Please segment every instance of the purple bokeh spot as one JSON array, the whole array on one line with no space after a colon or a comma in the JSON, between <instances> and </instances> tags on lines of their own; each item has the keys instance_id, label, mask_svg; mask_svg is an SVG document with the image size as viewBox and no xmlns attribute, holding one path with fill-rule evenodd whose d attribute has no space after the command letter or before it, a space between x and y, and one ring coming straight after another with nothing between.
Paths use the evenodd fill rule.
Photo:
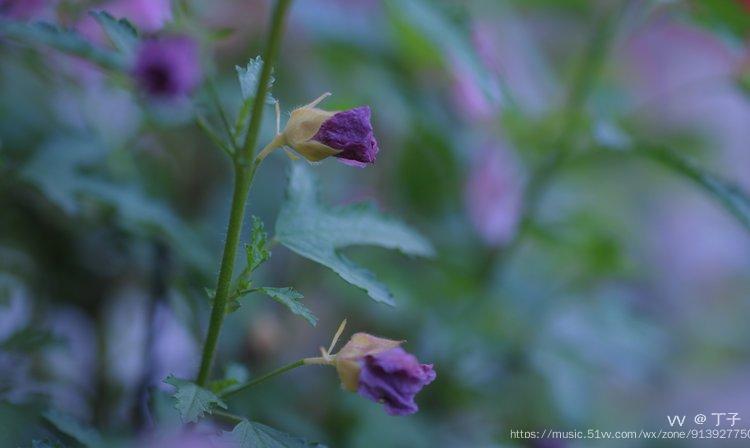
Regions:
<instances>
[{"instance_id":1,"label":"purple bokeh spot","mask_svg":"<svg viewBox=\"0 0 750 448\"><path fill-rule=\"evenodd\" d=\"M418 407L414 400L416 394L426 385L432 382L437 377L432 365L420 364L416 357L408 353L401 348L394 348L375 354L366 356L360 361L361 367L359 382L358 393L371 400L384 404L386 412L391 415L409 415L418 411Z\"/></svg>"},{"instance_id":2,"label":"purple bokeh spot","mask_svg":"<svg viewBox=\"0 0 750 448\"><path fill-rule=\"evenodd\" d=\"M0 0L0 16L5 16L19 20L28 20L35 17L37 15L46 7L49 2L48 0Z\"/></svg>"},{"instance_id":3,"label":"purple bokeh spot","mask_svg":"<svg viewBox=\"0 0 750 448\"><path fill-rule=\"evenodd\" d=\"M137 55L133 73L136 80L141 89L151 96L162 99L167 99L181 97L191 92L200 83L201 71L197 44L191 39L184 37L172 37L158 40L145 41L141 46Z\"/></svg>"},{"instance_id":4,"label":"purple bokeh spot","mask_svg":"<svg viewBox=\"0 0 750 448\"><path fill-rule=\"evenodd\" d=\"M370 121L371 113L369 106L363 106L337 113L323 123L316 134L312 139L342 152L336 155L342 162L353 166L362 167L375 162L376 156L379 150L378 145L373 133L373 129Z\"/></svg>"}]
</instances>

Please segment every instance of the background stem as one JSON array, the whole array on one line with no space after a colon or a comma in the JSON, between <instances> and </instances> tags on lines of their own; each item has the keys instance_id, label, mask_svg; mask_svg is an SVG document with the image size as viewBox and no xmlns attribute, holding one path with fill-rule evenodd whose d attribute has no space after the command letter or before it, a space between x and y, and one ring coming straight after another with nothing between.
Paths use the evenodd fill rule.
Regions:
<instances>
[{"instance_id":1,"label":"background stem","mask_svg":"<svg viewBox=\"0 0 750 448\"><path fill-rule=\"evenodd\" d=\"M599 21L595 25L581 59L580 65L573 78L563 107L562 124L554 145L557 149L550 157L534 170L524 192L524 203L516 235L507 245L489 252L482 274L485 278L490 275L495 267L502 270L518 249L534 223L541 200L560 168L574 150L575 138L584 112L586 100L594 87L617 30L617 25L631 2L625 0L615 10Z\"/></svg>"}]
</instances>

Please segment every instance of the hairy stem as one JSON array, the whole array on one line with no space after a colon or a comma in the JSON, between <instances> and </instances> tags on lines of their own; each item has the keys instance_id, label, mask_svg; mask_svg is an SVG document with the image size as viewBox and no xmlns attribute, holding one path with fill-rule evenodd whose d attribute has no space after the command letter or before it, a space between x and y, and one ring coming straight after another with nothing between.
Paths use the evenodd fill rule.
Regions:
<instances>
[{"instance_id":1,"label":"hairy stem","mask_svg":"<svg viewBox=\"0 0 750 448\"><path fill-rule=\"evenodd\" d=\"M228 228L216 291L211 312L209 324L202 355L200 370L198 375L197 382L201 386L205 385L208 379L221 328L226 312L227 301L232 280L234 264L244 218L246 198L251 184L254 171L247 172L244 167L236 166L235 171L234 187Z\"/></svg>"},{"instance_id":2,"label":"hairy stem","mask_svg":"<svg viewBox=\"0 0 750 448\"><path fill-rule=\"evenodd\" d=\"M253 113L251 117L248 130L240 156L240 160L248 161L253 159L262 120L262 113L265 103L272 71L273 64L276 59L279 50L285 15L291 0L278 0L273 12L272 21L267 44L263 56L263 64L258 83L256 94L253 101Z\"/></svg>"},{"instance_id":3,"label":"hairy stem","mask_svg":"<svg viewBox=\"0 0 750 448\"><path fill-rule=\"evenodd\" d=\"M307 364L312 364L303 359L301 359L276 369L250 381L236 387L222 394L221 393L221 398L225 398L253 387L258 384L288 371Z\"/></svg>"},{"instance_id":4,"label":"hairy stem","mask_svg":"<svg viewBox=\"0 0 750 448\"><path fill-rule=\"evenodd\" d=\"M258 158L250 164L257 143L264 107L264 100L267 94L272 65L274 64L280 43L284 19L291 0L279 0L275 6L264 55L264 63L257 89L247 136L242 150L236 152L233 159L235 174L230 216L217 285L202 355L200 369L196 381L198 385L205 386L209 378L221 328L225 316L232 280L235 260L245 213L245 207L249 190L256 171L262 160Z\"/></svg>"}]
</instances>

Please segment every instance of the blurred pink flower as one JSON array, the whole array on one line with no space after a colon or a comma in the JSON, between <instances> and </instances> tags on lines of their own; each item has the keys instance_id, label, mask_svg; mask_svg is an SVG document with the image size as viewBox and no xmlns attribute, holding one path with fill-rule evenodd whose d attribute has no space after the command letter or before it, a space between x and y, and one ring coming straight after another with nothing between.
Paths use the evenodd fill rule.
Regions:
<instances>
[{"instance_id":1,"label":"blurred pink flower","mask_svg":"<svg viewBox=\"0 0 750 448\"><path fill-rule=\"evenodd\" d=\"M466 116L466 121L470 122L475 121L487 121L495 114L496 108L481 87L480 81L467 65L468 64L455 57L451 59L452 81L451 94L453 103L462 115Z\"/></svg>"},{"instance_id":2,"label":"blurred pink flower","mask_svg":"<svg viewBox=\"0 0 750 448\"><path fill-rule=\"evenodd\" d=\"M472 223L483 240L488 244L494 246L502 245L508 242L515 234L521 213L524 177L521 167L515 156L505 143L494 143L487 146L474 154L469 173L465 191L465 200L470 218Z\"/></svg>"}]
</instances>

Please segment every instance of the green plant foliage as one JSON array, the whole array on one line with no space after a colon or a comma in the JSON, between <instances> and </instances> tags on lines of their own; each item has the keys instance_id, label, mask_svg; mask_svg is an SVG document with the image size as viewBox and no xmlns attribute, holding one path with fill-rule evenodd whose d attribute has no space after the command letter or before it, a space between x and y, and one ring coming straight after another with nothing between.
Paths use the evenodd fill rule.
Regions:
<instances>
[{"instance_id":1,"label":"green plant foliage","mask_svg":"<svg viewBox=\"0 0 750 448\"><path fill-rule=\"evenodd\" d=\"M105 446L102 436L95 429L85 426L68 415L55 410L49 410L44 414L44 418L58 430L64 434L74 439L87 448L97 448Z\"/></svg>"},{"instance_id":2,"label":"green plant foliage","mask_svg":"<svg viewBox=\"0 0 750 448\"><path fill-rule=\"evenodd\" d=\"M46 440L36 440L32 441L31 448L65 448L65 445L58 441L53 441L45 439Z\"/></svg>"},{"instance_id":3,"label":"green plant foliage","mask_svg":"<svg viewBox=\"0 0 750 448\"><path fill-rule=\"evenodd\" d=\"M83 58L109 69L123 70L127 67L125 61L120 54L95 46L75 31L68 30L53 24L41 22L29 24L0 19L0 36L5 36L24 43L44 45L51 47L63 52Z\"/></svg>"},{"instance_id":4,"label":"green plant foliage","mask_svg":"<svg viewBox=\"0 0 750 448\"><path fill-rule=\"evenodd\" d=\"M256 216L252 216L252 226L251 243L245 246L247 266L251 272L255 270L263 263L270 259L271 253L267 248L267 237L262 220Z\"/></svg>"},{"instance_id":5,"label":"green plant foliage","mask_svg":"<svg viewBox=\"0 0 750 448\"><path fill-rule=\"evenodd\" d=\"M299 302L299 299L303 298L303 295L290 287L279 288L269 287L263 287L258 290L279 303L285 306L293 313L302 317L306 320L313 326L317 325L318 320L316 316L307 308Z\"/></svg>"},{"instance_id":6,"label":"green plant foliage","mask_svg":"<svg viewBox=\"0 0 750 448\"><path fill-rule=\"evenodd\" d=\"M254 59L250 59L245 67L237 66L235 67L239 81L243 98L244 100L252 99L256 92L260 75L263 65L263 61L260 56L256 56ZM268 93L265 100L266 104L274 104L277 100L271 95L270 91L275 81L274 76L270 77L268 87Z\"/></svg>"},{"instance_id":7,"label":"green plant foliage","mask_svg":"<svg viewBox=\"0 0 750 448\"><path fill-rule=\"evenodd\" d=\"M138 41L138 32L134 26L126 19L116 19L111 15L104 11L92 11L88 13L99 23L115 47L121 52L131 55L134 51Z\"/></svg>"},{"instance_id":8,"label":"green plant foliage","mask_svg":"<svg viewBox=\"0 0 750 448\"><path fill-rule=\"evenodd\" d=\"M210 414L216 407L226 409L227 405L217 396L212 392L199 386L192 382L174 377L170 376L163 381L177 388L173 396L176 400L175 407L179 412L183 422L188 423L196 422L206 414Z\"/></svg>"},{"instance_id":9,"label":"green plant foliage","mask_svg":"<svg viewBox=\"0 0 750 448\"><path fill-rule=\"evenodd\" d=\"M373 205L364 203L343 207L329 208L319 202L315 176L304 164L297 163L292 165L286 197L276 224L276 239L298 254L330 268L348 282L367 291L370 297L379 302L393 304L393 294L369 271L360 267L339 253L345 246L366 245L399 250L405 254L427 257L434 255L434 249L427 239L397 220L379 213Z\"/></svg>"},{"instance_id":10,"label":"green plant foliage","mask_svg":"<svg viewBox=\"0 0 750 448\"><path fill-rule=\"evenodd\" d=\"M222 440L234 447L239 448L309 448L313 447L322 448L326 447L318 443L307 441L301 438L295 437L279 431L262 424L245 420L235 426L231 432L224 432L222 436Z\"/></svg>"},{"instance_id":11,"label":"green plant foliage","mask_svg":"<svg viewBox=\"0 0 750 448\"><path fill-rule=\"evenodd\" d=\"M86 174L101 163L106 153L102 146L87 139L75 137L61 137L52 140L43 145L26 164L21 172L23 178L37 187L50 200L69 214L78 214L84 211L82 204L89 200L116 211L124 228L136 234L165 237L189 260L197 266L206 266L210 258L205 249L200 245L194 232L164 204L146 196L136 186L106 182L94 173Z\"/></svg>"},{"instance_id":12,"label":"green plant foliage","mask_svg":"<svg viewBox=\"0 0 750 448\"><path fill-rule=\"evenodd\" d=\"M707 192L730 212L746 229L750 232L750 197L738 186L706 170L687 158L667 148L662 147L637 149L636 153L658 162L663 166L675 173L690 180Z\"/></svg>"},{"instance_id":13,"label":"green plant foliage","mask_svg":"<svg viewBox=\"0 0 750 448\"><path fill-rule=\"evenodd\" d=\"M61 343L60 339L50 332L46 330L37 328L33 326L29 326L15 332L5 339L0 342L0 351L26 353L32 352L46 348L52 345L56 345Z\"/></svg>"}]
</instances>

